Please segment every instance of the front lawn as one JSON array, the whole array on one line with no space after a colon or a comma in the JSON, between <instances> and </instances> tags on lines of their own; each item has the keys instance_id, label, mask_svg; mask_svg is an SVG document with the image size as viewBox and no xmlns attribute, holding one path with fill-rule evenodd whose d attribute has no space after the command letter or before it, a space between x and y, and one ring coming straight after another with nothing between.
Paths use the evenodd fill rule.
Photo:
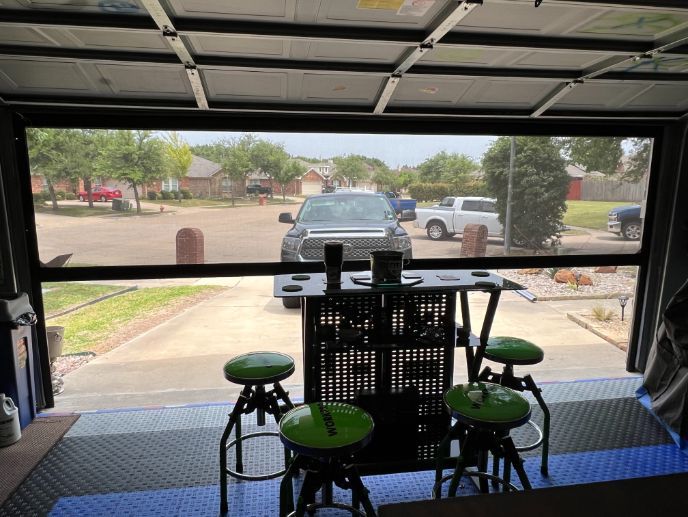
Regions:
<instances>
[{"instance_id":1,"label":"front lawn","mask_svg":"<svg viewBox=\"0 0 688 517\"><path fill-rule=\"evenodd\" d=\"M181 286L177 287L161 287L141 289L105 300L60 317L50 320L50 325L65 326L63 355L89 351L99 354L123 343L130 328L154 321L171 306L192 304L199 295L211 293L222 289L215 286Z\"/></svg>"},{"instance_id":2,"label":"front lawn","mask_svg":"<svg viewBox=\"0 0 688 517\"><path fill-rule=\"evenodd\" d=\"M60 206L58 201L58 210L53 210L51 205L34 205L34 209L35 213L48 214L61 216L76 217L113 216L120 217L124 216L145 215L151 215L158 212L149 210L142 210L142 213L138 214L134 205L130 211L113 211L110 203L98 204L94 203L94 207L90 208L87 204L82 205L74 205Z\"/></svg>"},{"instance_id":3,"label":"front lawn","mask_svg":"<svg viewBox=\"0 0 688 517\"><path fill-rule=\"evenodd\" d=\"M621 201L582 201L570 200L566 202L567 206L567 210L564 216L563 223L568 226L573 226L593 229L598 230L607 230L608 213L611 208L630 203Z\"/></svg>"},{"instance_id":4,"label":"front lawn","mask_svg":"<svg viewBox=\"0 0 688 517\"><path fill-rule=\"evenodd\" d=\"M195 207L218 208L225 208L232 207L232 203L231 198L219 200L217 199L203 199L195 198L193 199L183 199L180 204L179 200L164 200L160 199L156 200L149 200L146 202L173 207ZM258 197L246 198L240 198L238 197L233 200L236 207L247 206L258 206L259 202ZM268 204L292 204L300 202L288 197L283 201L281 195L266 199Z\"/></svg>"},{"instance_id":5,"label":"front lawn","mask_svg":"<svg viewBox=\"0 0 688 517\"><path fill-rule=\"evenodd\" d=\"M42 288L47 291L43 293L44 311L47 316L55 313L87 302L108 294L122 289L121 286L84 283L60 283L46 283L42 284Z\"/></svg>"}]
</instances>

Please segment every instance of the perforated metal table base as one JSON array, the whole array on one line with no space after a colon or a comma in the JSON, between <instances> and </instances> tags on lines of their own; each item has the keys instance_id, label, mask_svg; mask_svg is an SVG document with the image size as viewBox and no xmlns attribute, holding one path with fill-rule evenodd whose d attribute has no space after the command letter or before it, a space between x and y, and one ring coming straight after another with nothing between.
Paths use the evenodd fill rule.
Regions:
<instances>
[{"instance_id":1,"label":"perforated metal table base","mask_svg":"<svg viewBox=\"0 0 688 517\"><path fill-rule=\"evenodd\" d=\"M215 516L219 507L218 460L216 452L229 409L226 404L149 410L108 411L85 413L0 509L0 516L51 515ZM688 456L681 453L658 423L632 396L640 379L631 379L543 385L543 391L552 411L552 452L549 478L539 475L539 451L525 452L525 467L534 488L658 475L688 471ZM365 477L373 505L429 498L434 472L426 471ZM230 514L244 517L277 515L279 479L259 482L232 482L229 490ZM250 451L251 464L245 467L257 471L278 467L282 460L281 449L267 438ZM473 483L465 479L459 495L475 495ZM347 501L348 494L335 488L334 500ZM245 432L259 430L254 422L246 421Z\"/></svg>"}]
</instances>

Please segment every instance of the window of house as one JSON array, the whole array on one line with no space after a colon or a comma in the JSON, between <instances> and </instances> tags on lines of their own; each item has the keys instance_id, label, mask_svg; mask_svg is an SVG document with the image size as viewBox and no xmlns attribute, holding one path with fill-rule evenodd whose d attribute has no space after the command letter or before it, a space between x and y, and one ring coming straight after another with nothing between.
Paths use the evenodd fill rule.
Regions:
<instances>
[{"instance_id":1,"label":"window of house","mask_svg":"<svg viewBox=\"0 0 688 517\"><path fill-rule=\"evenodd\" d=\"M162 181L162 191L166 191L175 192L179 190L179 182L177 178L168 178Z\"/></svg>"}]
</instances>

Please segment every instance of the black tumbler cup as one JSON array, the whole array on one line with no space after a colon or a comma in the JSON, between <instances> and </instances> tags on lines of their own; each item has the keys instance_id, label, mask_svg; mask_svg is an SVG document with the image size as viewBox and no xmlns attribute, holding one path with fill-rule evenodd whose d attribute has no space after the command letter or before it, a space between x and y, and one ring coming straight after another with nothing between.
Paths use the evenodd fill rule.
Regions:
<instances>
[{"instance_id":1,"label":"black tumbler cup","mask_svg":"<svg viewBox=\"0 0 688 517\"><path fill-rule=\"evenodd\" d=\"M324 243L324 260L326 271L326 281L328 285L341 285L341 278L343 258L343 243L336 241L328 241Z\"/></svg>"}]
</instances>

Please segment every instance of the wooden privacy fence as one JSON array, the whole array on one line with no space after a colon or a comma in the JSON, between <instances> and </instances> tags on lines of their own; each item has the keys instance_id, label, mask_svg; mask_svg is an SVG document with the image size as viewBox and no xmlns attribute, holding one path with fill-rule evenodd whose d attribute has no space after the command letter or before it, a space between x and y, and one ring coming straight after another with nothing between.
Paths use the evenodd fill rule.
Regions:
<instances>
[{"instance_id":1,"label":"wooden privacy fence","mask_svg":"<svg viewBox=\"0 0 688 517\"><path fill-rule=\"evenodd\" d=\"M587 177L582 179L581 194L581 200L592 201L619 201L640 202L644 197L644 182L634 183L612 180L604 178L595 178Z\"/></svg>"}]
</instances>

